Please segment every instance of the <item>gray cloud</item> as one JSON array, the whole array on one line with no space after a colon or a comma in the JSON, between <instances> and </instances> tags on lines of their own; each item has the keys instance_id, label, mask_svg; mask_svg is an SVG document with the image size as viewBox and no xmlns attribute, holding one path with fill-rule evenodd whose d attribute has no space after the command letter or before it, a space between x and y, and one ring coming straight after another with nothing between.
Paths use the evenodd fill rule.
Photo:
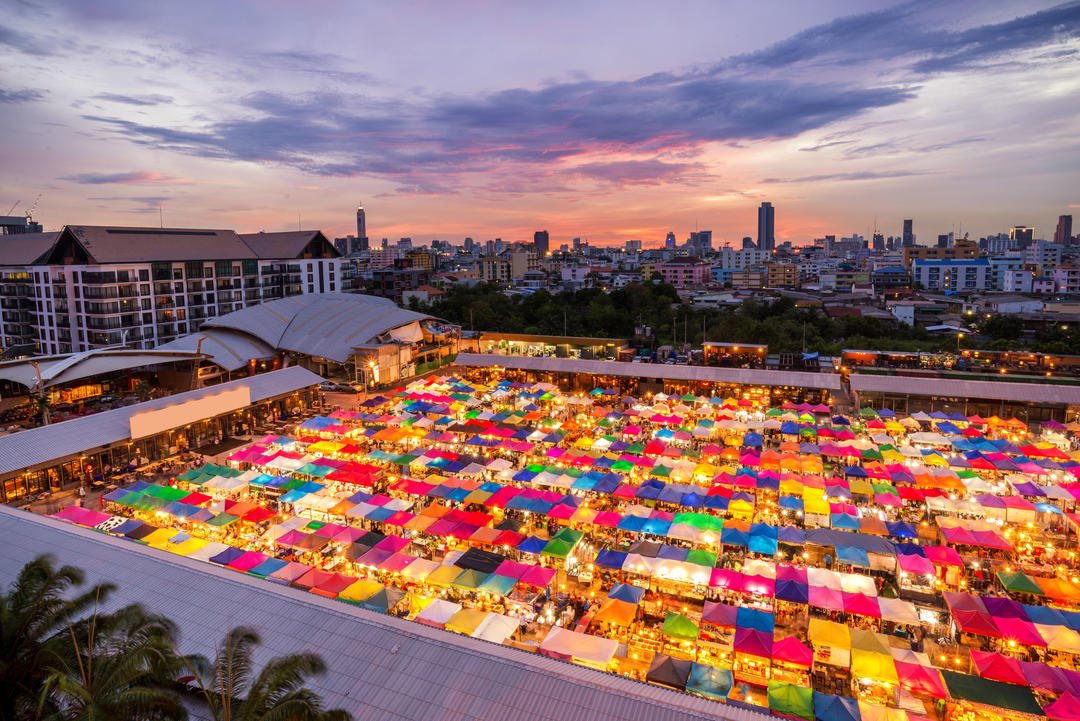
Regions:
<instances>
[{"instance_id":1,"label":"gray cloud","mask_svg":"<svg viewBox=\"0 0 1080 721\"><path fill-rule=\"evenodd\" d=\"M44 56L51 55L52 53L46 42L39 38L28 33L18 31L0 24L0 46L7 46L29 55Z\"/></svg>"},{"instance_id":2,"label":"gray cloud","mask_svg":"<svg viewBox=\"0 0 1080 721\"><path fill-rule=\"evenodd\" d=\"M169 196L92 196L87 199L94 201L98 201L112 204L116 202L126 202L135 203L134 207L130 208L125 212L136 213L140 213L157 212L162 207L172 198Z\"/></svg>"},{"instance_id":3,"label":"gray cloud","mask_svg":"<svg viewBox=\"0 0 1080 721\"><path fill-rule=\"evenodd\" d=\"M135 171L131 172L111 173L100 173L92 172L59 178L62 180L91 185L106 184L132 184L154 182L174 182L180 179L146 171Z\"/></svg>"},{"instance_id":4,"label":"gray cloud","mask_svg":"<svg viewBox=\"0 0 1080 721\"><path fill-rule=\"evenodd\" d=\"M0 103L19 103L40 101L45 98L46 94L44 91L30 89L16 90L6 90L0 87Z\"/></svg>"},{"instance_id":5,"label":"gray cloud","mask_svg":"<svg viewBox=\"0 0 1080 721\"><path fill-rule=\"evenodd\" d=\"M113 93L102 93L93 96L94 99L136 106L152 106L164 104L170 104L174 102L174 98L170 96L159 94L135 95L129 95Z\"/></svg>"},{"instance_id":6,"label":"gray cloud","mask_svg":"<svg viewBox=\"0 0 1080 721\"><path fill-rule=\"evenodd\" d=\"M693 153L709 142L736 146L756 141L795 137L874 110L900 105L916 97L923 77L1073 36L1080 25L1080 1L1005 22L958 31L926 27L925 6L908 4L836 20L800 33L760 51L680 73L659 73L628 81L573 80L533 89L516 88L477 96L415 96L407 100L377 101L353 92L318 92L301 95L263 91L238 99L242 111L230 117L212 117L182 127L140 122L106 115L83 116L115 134L141 145L201 157L281 164L322 176L377 176L395 181L405 193L441 192L456 185L450 176L514 167L538 175L565 172L564 161L598 154L633 154L636 158L577 171L578 177L613 178L622 183L686 182L688 177L660 159L678 153ZM303 52L266 53L268 63L303 72L337 68L338 56ZM863 65L876 60L908 68L893 81L844 80L867 75L851 68L854 57ZM849 157L893 152L893 140L848 149ZM855 141L828 136L818 145L802 149L810 152ZM809 82L796 70L827 65L836 72L814 72ZM928 153L960 141L925 146Z\"/></svg>"},{"instance_id":7,"label":"gray cloud","mask_svg":"<svg viewBox=\"0 0 1080 721\"><path fill-rule=\"evenodd\" d=\"M845 173L836 173L785 178L764 178L760 182L766 184L778 184L835 181L866 181L938 174L938 171L920 170L897 170L893 171L860 171Z\"/></svg>"}]
</instances>

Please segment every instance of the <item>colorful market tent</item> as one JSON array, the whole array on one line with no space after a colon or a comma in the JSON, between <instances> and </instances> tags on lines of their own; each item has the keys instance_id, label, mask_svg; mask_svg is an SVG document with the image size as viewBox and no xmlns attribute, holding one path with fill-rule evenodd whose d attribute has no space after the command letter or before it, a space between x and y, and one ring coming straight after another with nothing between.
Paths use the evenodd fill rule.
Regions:
<instances>
[{"instance_id":1,"label":"colorful market tent","mask_svg":"<svg viewBox=\"0 0 1080 721\"><path fill-rule=\"evenodd\" d=\"M767 694L770 711L777 714L814 721L814 704L813 691L809 688L773 680L769 680Z\"/></svg>"},{"instance_id":2,"label":"colorful market tent","mask_svg":"<svg viewBox=\"0 0 1080 721\"><path fill-rule=\"evenodd\" d=\"M654 655L646 676L648 682L670 687L679 690L685 690L693 665L692 661L674 658L660 653Z\"/></svg>"},{"instance_id":3,"label":"colorful market tent","mask_svg":"<svg viewBox=\"0 0 1080 721\"><path fill-rule=\"evenodd\" d=\"M607 669L618 647L618 642L613 639L608 639L564 629L554 625L540 644L540 651L545 654L569 659L602 670Z\"/></svg>"},{"instance_id":4,"label":"colorful market tent","mask_svg":"<svg viewBox=\"0 0 1080 721\"><path fill-rule=\"evenodd\" d=\"M686 691L702 695L712 699L721 700L726 699L733 685L733 677L731 669L725 669L694 662L691 666L690 674L685 686Z\"/></svg>"}]
</instances>

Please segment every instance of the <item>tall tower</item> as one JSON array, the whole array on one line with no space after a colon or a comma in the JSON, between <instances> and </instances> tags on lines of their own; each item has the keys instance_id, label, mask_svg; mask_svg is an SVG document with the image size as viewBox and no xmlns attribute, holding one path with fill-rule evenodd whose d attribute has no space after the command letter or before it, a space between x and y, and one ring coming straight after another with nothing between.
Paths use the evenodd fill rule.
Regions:
<instances>
[{"instance_id":1,"label":"tall tower","mask_svg":"<svg viewBox=\"0 0 1080 721\"><path fill-rule=\"evenodd\" d=\"M913 231L913 219L905 219L903 222L902 247L915 246L915 237Z\"/></svg>"},{"instance_id":2,"label":"tall tower","mask_svg":"<svg viewBox=\"0 0 1080 721\"><path fill-rule=\"evenodd\" d=\"M1072 235L1072 215L1060 215L1057 226L1055 230L1054 238L1054 242L1058 244L1065 244L1070 242Z\"/></svg>"},{"instance_id":3,"label":"tall tower","mask_svg":"<svg viewBox=\"0 0 1080 721\"><path fill-rule=\"evenodd\" d=\"M362 204L358 206L356 213L357 233L357 239L358 251L365 251L369 249L369 241L366 232L366 215Z\"/></svg>"},{"instance_id":4,"label":"tall tower","mask_svg":"<svg viewBox=\"0 0 1080 721\"><path fill-rule=\"evenodd\" d=\"M534 232L533 244L536 252L541 258L549 252L549 234L547 230L541 230Z\"/></svg>"},{"instance_id":5,"label":"tall tower","mask_svg":"<svg viewBox=\"0 0 1080 721\"><path fill-rule=\"evenodd\" d=\"M758 249L772 251L775 247L774 216L774 209L771 202L762 202L758 210L758 218L757 245Z\"/></svg>"}]
</instances>

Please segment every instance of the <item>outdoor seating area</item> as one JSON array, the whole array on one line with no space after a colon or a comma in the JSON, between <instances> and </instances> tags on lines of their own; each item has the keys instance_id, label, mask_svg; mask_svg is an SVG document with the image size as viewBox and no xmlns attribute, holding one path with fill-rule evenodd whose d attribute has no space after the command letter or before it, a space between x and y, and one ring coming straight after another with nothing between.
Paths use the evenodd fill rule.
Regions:
<instances>
[{"instance_id":1,"label":"outdoor seating area","mask_svg":"<svg viewBox=\"0 0 1080 721\"><path fill-rule=\"evenodd\" d=\"M311 417L241 447L222 464L193 468L162 484L139 482L103 495L101 510L67 507L54 517L159 549L422 624L773 714L811 720L1039 717L1080 720L1080 574L1077 569L1080 462L1074 449L1080 425L936 413L899 417L885 408L843 415L820 403L766 407L746 398L698 395L630 397L604 386L572 395L546 383L483 382L476 377L431 376L363 401L358 410Z\"/></svg>"}]
</instances>

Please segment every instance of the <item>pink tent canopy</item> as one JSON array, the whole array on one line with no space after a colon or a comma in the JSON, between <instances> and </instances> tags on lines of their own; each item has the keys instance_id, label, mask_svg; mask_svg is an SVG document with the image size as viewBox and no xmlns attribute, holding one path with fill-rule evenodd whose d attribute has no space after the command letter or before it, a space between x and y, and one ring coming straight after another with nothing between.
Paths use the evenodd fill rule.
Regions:
<instances>
[{"instance_id":1,"label":"pink tent canopy","mask_svg":"<svg viewBox=\"0 0 1080 721\"><path fill-rule=\"evenodd\" d=\"M936 571L934 564L930 559L916 554L900 554L897 557L901 571L916 575L927 575L931 576L935 575Z\"/></svg>"},{"instance_id":2,"label":"pink tent canopy","mask_svg":"<svg viewBox=\"0 0 1080 721\"><path fill-rule=\"evenodd\" d=\"M959 554L953 549L943 546L925 546L924 550L928 558L936 565L949 565L963 567L964 563Z\"/></svg>"},{"instance_id":3,"label":"pink tent canopy","mask_svg":"<svg viewBox=\"0 0 1080 721\"><path fill-rule=\"evenodd\" d=\"M880 618L881 614L878 602L876 597L858 593L852 593L842 592L843 606L843 610L847 613L858 615Z\"/></svg>"},{"instance_id":4,"label":"pink tent canopy","mask_svg":"<svg viewBox=\"0 0 1080 721\"><path fill-rule=\"evenodd\" d=\"M772 648L772 652L773 658L796 665L806 667L810 667L813 662L813 650L793 636L789 636L773 643Z\"/></svg>"},{"instance_id":5,"label":"pink tent canopy","mask_svg":"<svg viewBox=\"0 0 1080 721\"><path fill-rule=\"evenodd\" d=\"M738 608L727 604L709 601L705 601L701 620L702 622L720 626L735 627Z\"/></svg>"},{"instance_id":6,"label":"pink tent canopy","mask_svg":"<svg viewBox=\"0 0 1080 721\"><path fill-rule=\"evenodd\" d=\"M253 551L249 551L235 559L232 563L229 563L227 567L242 572L246 572L263 562L269 557L261 553Z\"/></svg>"},{"instance_id":7,"label":"pink tent canopy","mask_svg":"<svg viewBox=\"0 0 1080 721\"><path fill-rule=\"evenodd\" d=\"M1043 709L1047 716L1052 719L1059 719L1063 721L1076 721L1080 720L1080 698L1070 693L1064 693L1054 702L1048 705Z\"/></svg>"},{"instance_id":8,"label":"pink tent canopy","mask_svg":"<svg viewBox=\"0 0 1080 721\"><path fill-rule=\"evenodd\" d=\"M1023 685L1027 685L1027 681L1017 659L994 653L971 649L970 654L978 674L984 678Z\"/></svg>"},{"instance_id":9,"label":"pink tent canopy","mask_svg":"<svg viewBox=\"0 0 1080 721\"><path fill-rule=\"evenodd\" d=\"M754 629L746 628L736 628L733 645L735 652L764 658L771 658L773 643L772 635L768 633Z\"/></svg>"},{"instance_id":10,"label":"pink tent canopy","mask_svg":"<svg viewBox=\"0 0 1080 721\"><path fill-rule=\"evenodd\" d=\"M522 563L511 560L504 560L495 571L496 574L518 580L528 571L531 566L527 564Z\"/></svg>"},{"instance_id":11,"label":"pink tent canopy","mask_svg":"<svg viewBox=\"0 0 1080 721\"><path fill-rule=\"evenodd\" d=\"M711 573L709 587L720 588L727 590L738 591L742 589L742 574L736 571L730 569L714 568Z\"/></svg>"},{"instance_id":12,"label":"pink tent canopy","mask_svg":"<svg viewBox=\"0 0 1080 721\"><path fill-rule=\"evenodd\" d=\"M1005 639L1015 641L1019 644L1028 646L1047 647L1046 642L1038 632L1034 625L1029 621L1018 619L996 617L994 621Z\"/></svg>"},{"instance_id":13,"label":"pink tent canopy","mask_svg":"<svg viewBox=\"0 0 1080 721\"><path fill-rule=\"evenodd\" d=\"M743 580L742 589L744 593L770 597L774 596L775 588L774 580L765 576L753 575L744 575Z\"/></svg>"},{"instance_id":14,"label":"pink tent canopy","mask_svg":"<svg viewBox=\"0 0 1080 721\"><path fill-rule=\"evenodd\" d=\"M827 587L811 585L808 592L808 601L810 605L831 610L842 611L844 607L842 591L836 589L832 589Z\"/></svg>"},{"instance_id":15,"label":"pink tent canopy","mask_svg":"<svg viewBox=\"0 0 1080 721\"><path fill-rule=\"evenodd\" d=\"M555 569L540 567L542 566L533 566L521 576L520 582L529 585L540 587L545 587L549 584L556 573Z\"/></svg>"},{"instance_id":16,"label":"pink tent canopy","mask_svg":"<svg viewBox=\"0 0 1080 721\"><path fill-rule=\"evenodd\" d=\"M896 672L901 686L913 691L925 693L937 698L946 699L948 695L940 673L936 668L900 661L895 661Z\"/></svg>"}]
</instances>

